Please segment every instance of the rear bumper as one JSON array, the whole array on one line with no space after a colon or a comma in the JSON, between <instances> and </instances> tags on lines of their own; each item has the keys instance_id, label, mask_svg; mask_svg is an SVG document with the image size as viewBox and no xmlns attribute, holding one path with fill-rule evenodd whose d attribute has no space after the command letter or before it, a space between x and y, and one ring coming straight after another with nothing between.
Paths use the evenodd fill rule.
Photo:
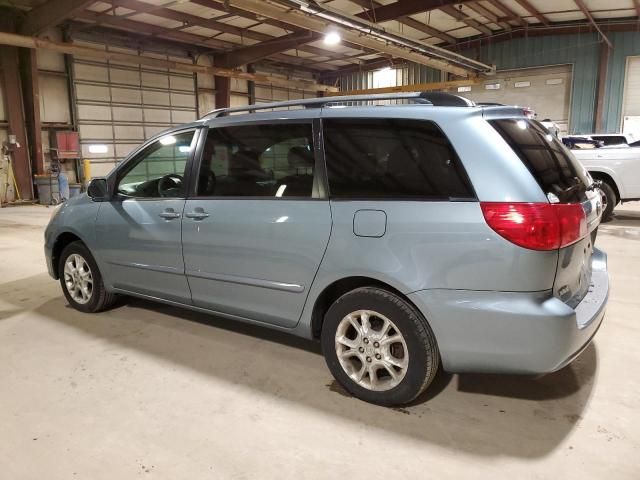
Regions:
<instances>
[{"instance_id":1,"label":"rear bumper","mask_svg":"<svg viewBox=\"0 0 640 480\"><path fill-rule=\"evenodd\" d=\"M428 320L437 339L444 369L453 372L515 373L535 374L551 372L562 368L578 356L589 344L603 320L609 293L606 253L594 248L592 259L592 277L589 291L582 301L573 309L554 296L549 292L511 292L444 290L427 290L411 293L409 297L423 313Z\"/></svg>"}]
</instances>

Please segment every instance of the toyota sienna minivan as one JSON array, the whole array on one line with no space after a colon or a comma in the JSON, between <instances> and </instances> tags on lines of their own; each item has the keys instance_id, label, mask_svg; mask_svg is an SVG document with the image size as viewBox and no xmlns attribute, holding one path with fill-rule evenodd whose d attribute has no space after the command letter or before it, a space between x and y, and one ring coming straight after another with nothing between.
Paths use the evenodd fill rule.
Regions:
<instances>
[{"instance_id":1,"label":"toyota sienna minivan","mask_svg":"<svg viewBox=\"0 0 640 480\"><path fill-rule=\"evenodd\" d=\"M557 138L517 107L478 106L461 97L436 92L321 98L218 110L191 124L173 128L145 142L106 177L92 180L87 194L68 200L54 215L44 234L49 273L59 281L68 303L81 312L98 312L110 306L117 295L131 295L214 314L227 320L255 323L320 341L329 370L346 390L361 399L386 406L410 403L431 384L437 371L539 374L563 368L586 348L602 322L609 291L606 255L594 246L603 205L590 177Z\"/></svg>"}]
</instances>

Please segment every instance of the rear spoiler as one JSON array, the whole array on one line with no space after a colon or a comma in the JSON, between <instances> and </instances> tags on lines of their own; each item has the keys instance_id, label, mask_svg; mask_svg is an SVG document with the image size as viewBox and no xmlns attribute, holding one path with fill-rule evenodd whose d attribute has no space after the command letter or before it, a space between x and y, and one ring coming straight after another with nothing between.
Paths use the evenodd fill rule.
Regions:
<instances>
[{"instance_id":1,"label":"rear spoiler","mask_svg":"<svg viewBox=\"0 0 640 480\"><path fill-rule=\"evenodd\" d=\"M530 118L529 114L531 110L527 107L505 106L481 106L483 117L488 120L494 119L511 118L517 117Z\"/></svg>"}]
</instances>

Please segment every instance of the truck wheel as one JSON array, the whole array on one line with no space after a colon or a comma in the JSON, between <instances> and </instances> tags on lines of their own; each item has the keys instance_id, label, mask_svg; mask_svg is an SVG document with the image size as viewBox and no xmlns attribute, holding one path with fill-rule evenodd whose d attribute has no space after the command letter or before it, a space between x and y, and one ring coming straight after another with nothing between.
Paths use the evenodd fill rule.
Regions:
<instances>
[{"instance_id":1,"label":"truck wheel","mask_svg":"<svg viewBox=\"0 0 640 480\"><path fill-rule=\"evenodd\" d=\"M599 188L601 193L603 202L603 206L602 221L605 222L611 219L613 211L615 207L618 202L614 189L605 181L601 181L601 184Z\"/></svg>"}]
</instances>

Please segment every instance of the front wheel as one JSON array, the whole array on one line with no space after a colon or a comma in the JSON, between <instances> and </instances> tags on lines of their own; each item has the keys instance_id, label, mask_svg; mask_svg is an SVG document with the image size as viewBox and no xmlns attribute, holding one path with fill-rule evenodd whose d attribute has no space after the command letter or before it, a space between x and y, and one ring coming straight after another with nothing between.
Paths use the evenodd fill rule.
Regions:
<instances>
[{"instance_id":1,"label":"front wheel","mask_svg":"<svg viewBox=\"0 0 640 480\"><path fill-rule=\"evenodd\" d=\"M436 375L439 363L439 357L435 338L427 322L415 308L399 296L380 288L364 287L352 291L339 298L328 310L322 328L322 348L328 367L338 382L353 395L365 401L386 406L402 405L411 402L426 389Z\"/></svg>"},{"instance_id":2,"label":"front wheel","mask_svg":"<svg viewBox=\"0 0 640 480\"><path fill-rule=\"evenodd\" d=\"M64 248L60 257L60 261L58 270L62 289L65 296L70 305L77 310L87 313L99 312L109 307L115 301L115 295L106 291L99 269L93 257L87 247L80 241L70 243Z\"/></svg>"}]
</instances>

